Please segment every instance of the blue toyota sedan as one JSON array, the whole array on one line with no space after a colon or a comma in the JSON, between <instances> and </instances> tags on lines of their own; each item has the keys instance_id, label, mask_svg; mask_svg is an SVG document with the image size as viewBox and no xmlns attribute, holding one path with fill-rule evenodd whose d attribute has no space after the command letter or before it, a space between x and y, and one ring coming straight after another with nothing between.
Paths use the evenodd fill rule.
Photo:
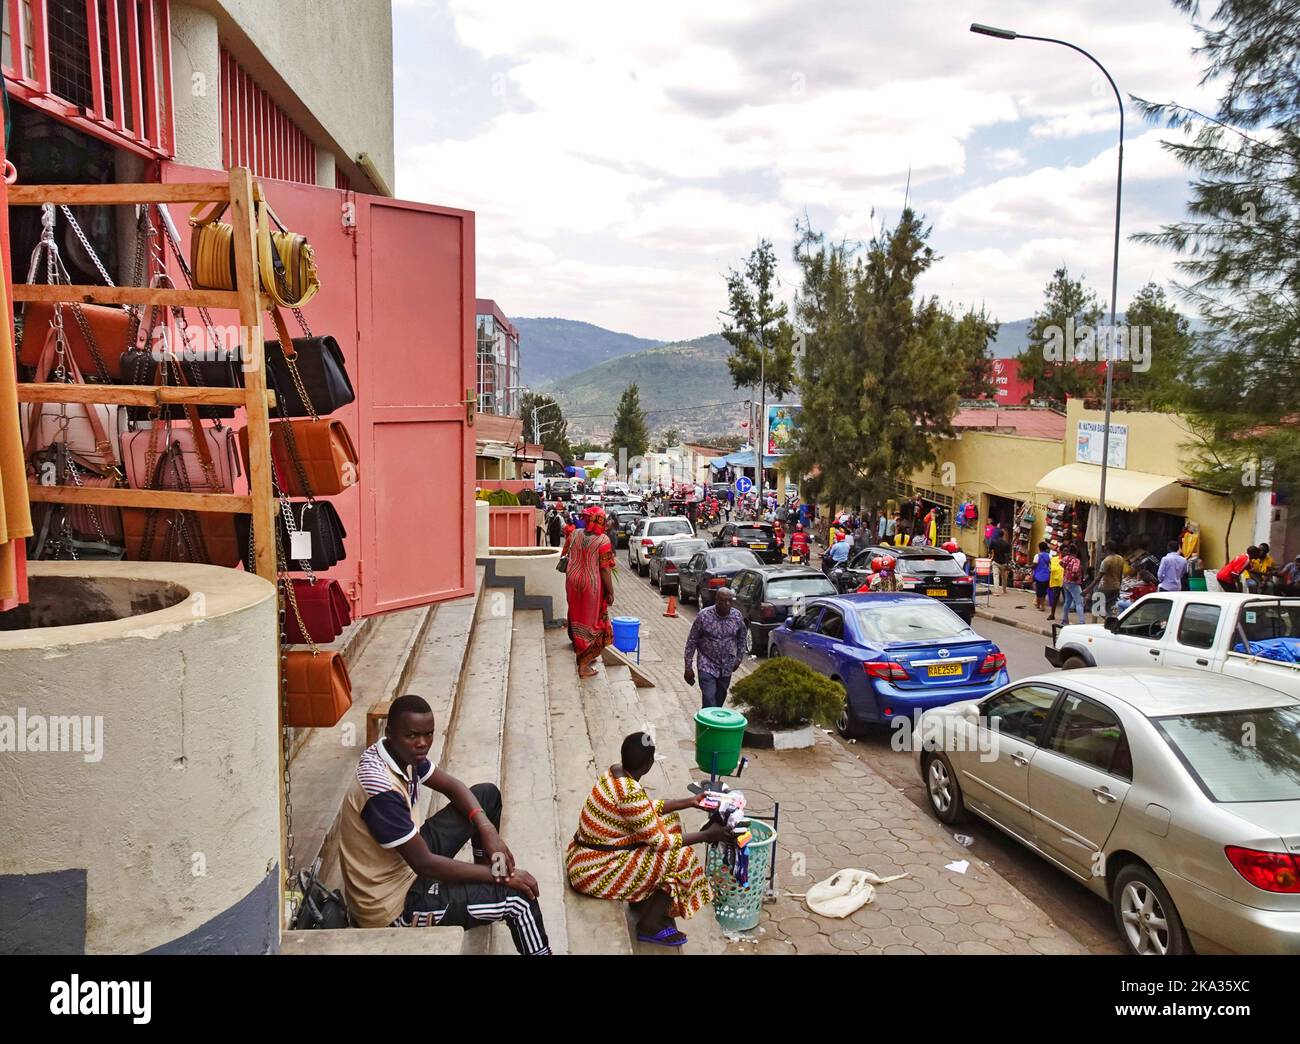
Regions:
<instances>
[{"instance_id":1,"label":"blue toyota sedan","mask_svg":"<svg viewBox=\"0 0 1300 1044\"><path fill-rule=\"evenodd\" d=\"M864 593L808 600L802 612L772 631L771 654L790 657L845 685L847 701L836 728L846 738L861 735L868 724L888 724L902 715L912 720L927 708L980 698L1009 681L1005 657L996 644L976 634L957 614L940 602L925 595L910 593Z\"/></svg>"}]
</instances>

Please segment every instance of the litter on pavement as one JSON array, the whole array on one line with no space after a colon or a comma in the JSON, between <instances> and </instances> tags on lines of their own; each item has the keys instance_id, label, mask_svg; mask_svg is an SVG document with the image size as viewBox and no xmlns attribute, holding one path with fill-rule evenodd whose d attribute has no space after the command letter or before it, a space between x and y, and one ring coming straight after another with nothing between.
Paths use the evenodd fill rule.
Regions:
<instances>
[{"instance_id":1,"label":"litter on pavement","mask_svg":"<svg viewBox=\"0 0 1300 1044\"><path fill-rule=\"evenodd\" d=\"M839 870L829 878L814 885L809 889L804 898L805 903L812 912L828 917L845 918L861 907L873 901L875 894L875 885L885 884L909 876L905 873L882 878L870 871L854 869Z\"/></svg>"}]
</instances>

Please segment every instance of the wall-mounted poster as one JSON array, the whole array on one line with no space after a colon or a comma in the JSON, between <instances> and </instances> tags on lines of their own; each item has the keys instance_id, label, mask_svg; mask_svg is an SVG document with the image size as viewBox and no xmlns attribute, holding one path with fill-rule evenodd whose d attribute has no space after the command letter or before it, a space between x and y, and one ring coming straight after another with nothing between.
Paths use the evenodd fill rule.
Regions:
<instances>
[{"instance_id":1,"label":"wall-mounted poster","mask_svg":"<svg viewBox=\"0 0 1300 1044\"><path fill-rule=\"evenodd\" d=\"M783 455L790 452L802 407L798 404L772 404L767 407L766 437L767 441L766 455Z\"/></svg>"}]
</instances>

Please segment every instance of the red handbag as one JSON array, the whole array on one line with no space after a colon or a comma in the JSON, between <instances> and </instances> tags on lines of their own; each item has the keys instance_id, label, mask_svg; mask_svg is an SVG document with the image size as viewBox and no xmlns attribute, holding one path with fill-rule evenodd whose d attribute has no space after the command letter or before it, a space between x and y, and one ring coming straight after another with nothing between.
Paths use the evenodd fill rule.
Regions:
<instances>
[{"instance_id":1,"label":"red handbag","mask_svg":"<svg viewBox=\"0 0 1300 1044\"><path fill-rule=\"evenodd\" d=\"M352 621L350 606L339 581L318 579L315 583L307 579L293 579L294 593L300 614L285 613L285 641L290 644L329 643L334 641ZM298 614L302 619L302 627L299 623ZM303 634L303 626L308 630Z\"/></svg>"}]
</instances>

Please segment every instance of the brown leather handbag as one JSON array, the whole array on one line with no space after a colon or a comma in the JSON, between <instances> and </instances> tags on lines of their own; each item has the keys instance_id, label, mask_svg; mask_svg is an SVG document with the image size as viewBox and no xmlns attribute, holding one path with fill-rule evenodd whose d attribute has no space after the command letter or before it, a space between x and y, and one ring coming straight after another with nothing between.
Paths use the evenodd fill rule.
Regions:
<instances>
[{"instance_id":1,"label":"brown leather handbag","mask_svg":"<svg viewBox=\"0 0 1300 1044\"><path fill-rule=\"evenodd\" d=\"M71 304L63 306L63 326L68 347L88 383L112 383L121 379L120 354L127 345L130 315L126 310L117 307L91 304ZM53 302L28 302L23 309L22 336L19 349L19 363L26 367L37 368L47 335L53 324L54 306Z\"/></svg>"},{"instance_id":2,"label":"brown leather handbag","mask_svg":"<svg viewBox=\"0 0 1300 1044\"><path fill-rule=\"evenodd\" d=\"M274 466L283 483L282 490L287 496L336 496L359 480L358 457L349 433L341 421L325 419L295 419L271 422L271 449ZM248 429L244 428L239 431L240 449L247 472L249 460Z\"/></svg>"},{"instance_id":3,"label":"brown leather handbag","mask_svg":"<svg viewBox=\"0 0 1300 1044\"><path fill-rule=\"evenodd\" d=\"M333 727L352 705L351 683L343 657L337 652L320 650L312 639L309 626L305 623L297 598L295 584L282 577L280 581L281 596L288 602L290 613L297 623L299 631L308 641L308 649L289 649L282 652L285 693L285 724L292 727Z\"/></svg>"}]
</instances>

